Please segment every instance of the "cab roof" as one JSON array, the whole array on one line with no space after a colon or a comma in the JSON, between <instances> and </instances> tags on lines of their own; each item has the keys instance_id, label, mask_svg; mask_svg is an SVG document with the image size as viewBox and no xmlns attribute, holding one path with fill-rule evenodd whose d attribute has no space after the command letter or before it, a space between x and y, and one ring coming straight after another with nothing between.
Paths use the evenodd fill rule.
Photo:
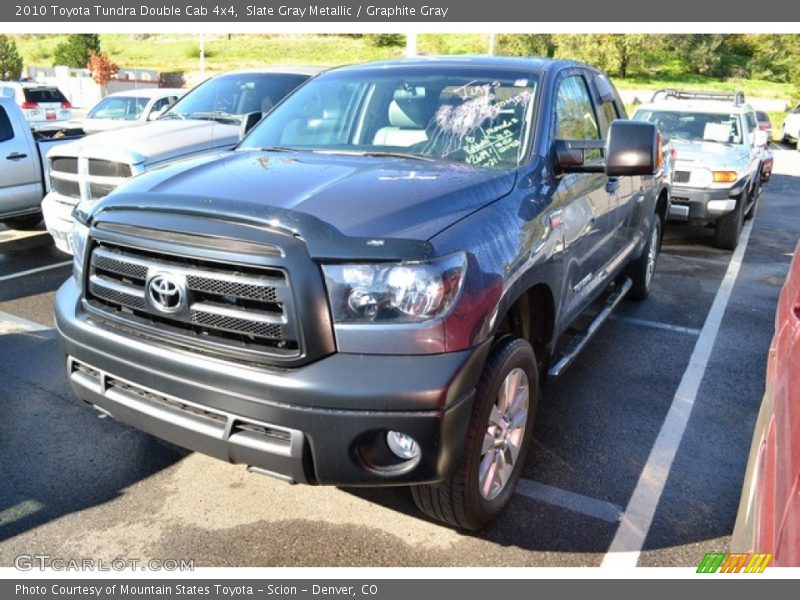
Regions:
<instances>
[{"instance_id":1,"label":"cab roof","mask_svg":"<svg viewBox=\"0 0 800 600\"><path fill-rule=\"evenodd\" d=\"M729 114L734 113L741 114L753 111L753 108L748 103L737 103L732 101L710 100L663 99L658 101L639 105L635 110L653 110L720 114L725 113Z\"/></svg>"},{"instance_id":2,"label":"cab roof","mask_svg":"<svg viewBox=\"0 0 800 600\"><path fill-rule=\"evenodd\" d=\"M493 68L543 72L550 70L558 70L569 67L580 67L599 72L597 68L587 64L576 61L538 57L513 57L482 55L423 55L413 57L369 62L338 67L330 70L334 72L346 70L399 69L405 69L418 67L447 66L451 67L462 66L469 66L481 68Z\"/></svg>"}]
</instances>

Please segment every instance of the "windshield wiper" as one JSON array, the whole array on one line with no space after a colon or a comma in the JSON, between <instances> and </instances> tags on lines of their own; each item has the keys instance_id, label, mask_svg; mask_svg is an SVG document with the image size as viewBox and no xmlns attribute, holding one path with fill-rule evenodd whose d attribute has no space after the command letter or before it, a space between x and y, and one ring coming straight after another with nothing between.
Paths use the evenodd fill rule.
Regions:
<instances>
[{"instance_id":1,"label":"windshield wiper","mask_svg":"<svg viewBox=\"0 0 800 600\"><path fill-rule=\"evenodd\" d=\"M359 151L337 150L315 150L312 152L323 154L348 155L357 156L380 157L391 157L417 160L429 162L435 162L434 158L417 154L389 151Z\"/></svg>"},{"instance_id":2,"label":"windshield wiper","mask_svg":"<svg viewBox=\"0 0 800 600\"><path fill-rule=\"evenodd\" d=\"M190 114L187 118L198 119L227 120L240 122L242 119L241 115L237 115L222 111L206 111L204 112L195 112Z\"/></svg>"},{"instance_id":3,"label":"windshield wiper","mask_svg":"<svg viewBox=\"0 0 800 600\"><path fill-rule=\"evenodd\" d=\"M300 150L296 148L285 146L267 146L261 147L255 149L262 152L299 152ZM242 148L248 150L252 150L252 148Z\"/></svg>"},{"instance_id":4,"label":"windshield wiper","mask_svg":"<svg viewBox=\"0 0 800 600\"><path fill-rule=\"evenodd\" d=\"M182 120L186 120L186 115L181 113L173 112L169 112L158 118L161 119L170 119L177 118Z\"/></svg>"}]
</instances>

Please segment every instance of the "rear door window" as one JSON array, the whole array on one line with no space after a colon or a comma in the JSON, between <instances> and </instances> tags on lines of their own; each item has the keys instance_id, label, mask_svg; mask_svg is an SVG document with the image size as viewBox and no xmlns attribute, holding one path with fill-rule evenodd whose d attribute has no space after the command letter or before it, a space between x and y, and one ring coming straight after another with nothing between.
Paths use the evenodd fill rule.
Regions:
<instances>
[{"instance_id":1,"label":"rear door window","mask_svg":"<svg viewBox=\"0 0 800 600\"><path fill-rule=\"evenodd\" d=\"M10 121L5 109L2 107L0 107L0 143L12 139L14 135L13 129Z\"/></svg>"}]
</instances>

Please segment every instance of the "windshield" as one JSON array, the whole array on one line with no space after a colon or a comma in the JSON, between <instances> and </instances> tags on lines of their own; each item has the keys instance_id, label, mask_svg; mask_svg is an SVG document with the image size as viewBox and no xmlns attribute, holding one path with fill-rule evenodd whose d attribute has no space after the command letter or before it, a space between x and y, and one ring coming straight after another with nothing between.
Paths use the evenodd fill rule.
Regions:
<instances>
[{"instance_id":1,"label":"windshield","mask_svg":"<svg viewBox=\"0 0 800 600\"><path fill-rule=\"evenodd\" d=\"M536 75L498 70L437 67L433 68L385 69L356 69L329 73L311 81L288 98L257 126L241 144L242 148L278 148L330 153L410 157L424 160L447 159L471 165L499 169L516 167L524 154L537 81Z\"/></svg>"},{"instance_id":2,"label":"windshield","mask_svg":"<svg viewBox=\"0 0 800 600\"><path fill-rule=\"evenodd\" d=\"M633 120L645 121L656 124L664 136L670 139L697 141L708 141L732 144L743 144L741 123L739 115L724 113L709 113L687 112L643 109L636 112Z\"/></svg>"},{"instance_id":3,"label":"windshield","mask_svg":"<svg viewBox=\"0 0 800 600\"><path fill-rule=\"evenodd\" d=\"M139 118L148 103L148 99L141 97L108 96L89 111L87 115L88 118L121 120L135 120Z\"/></svg>"},{"instance_id":4,"label":"windshield","mask_svg":"<svg viewBox=\"0 0 800 600\"><path fill-rule=\"evenodd\" d=\"M305 75L277 73L244 73L215 77L201 84L175 103L161 118L228 119L238 120L244 115L254 112L267 112L287 94L309 77Z\"/></svg>"}]
</instances>

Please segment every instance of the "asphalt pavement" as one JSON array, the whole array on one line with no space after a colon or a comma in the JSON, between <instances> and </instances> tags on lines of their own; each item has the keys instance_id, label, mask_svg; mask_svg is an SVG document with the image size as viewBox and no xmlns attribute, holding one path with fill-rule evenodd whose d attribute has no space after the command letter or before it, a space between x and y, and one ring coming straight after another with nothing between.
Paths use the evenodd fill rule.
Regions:
<instances>
[{"instance_id":1,"label":"asphalt pavement","mask_svg":"<svg viewBox=\"0 0 800 600\"><path fill-rule=\"evenodd\" d=\"M0 230L0 566L12 566L16 555L42 553L68 558L193 559L198 566L594 566L613 564L621 555L641 566L696 566L707 551L726 551L735 518L754 423L763 392L767 352L773 329L775 305L800 232L800 152L776 150L774 175L763 191L741 263L731 264L732 254L713 248L713 230L669 224L650 299L642 303L624 302L566 373L548 384L538 410L533 446L519 490L503 517L482 533L467 535L426 520L417 512L407 489L347 489L293 486L246 472L243 468L171 447L101 415L72 397L52 327L52 300L56 288L70 273L68 257L56 251L45 231L22 233ZM686 425L668 449L671 460L659 470L653 446L675 418L677 390L685 384L690 360L701 338L713 344L700 372L692 407L677 415ZM639 540L618 534L635 513L652 509ZM726 302L716 301L723 280L733 284ZM721 304L718 332L708 324ZM654 472L664 480L647 495Z\"/></svg>"}]
</instances>

